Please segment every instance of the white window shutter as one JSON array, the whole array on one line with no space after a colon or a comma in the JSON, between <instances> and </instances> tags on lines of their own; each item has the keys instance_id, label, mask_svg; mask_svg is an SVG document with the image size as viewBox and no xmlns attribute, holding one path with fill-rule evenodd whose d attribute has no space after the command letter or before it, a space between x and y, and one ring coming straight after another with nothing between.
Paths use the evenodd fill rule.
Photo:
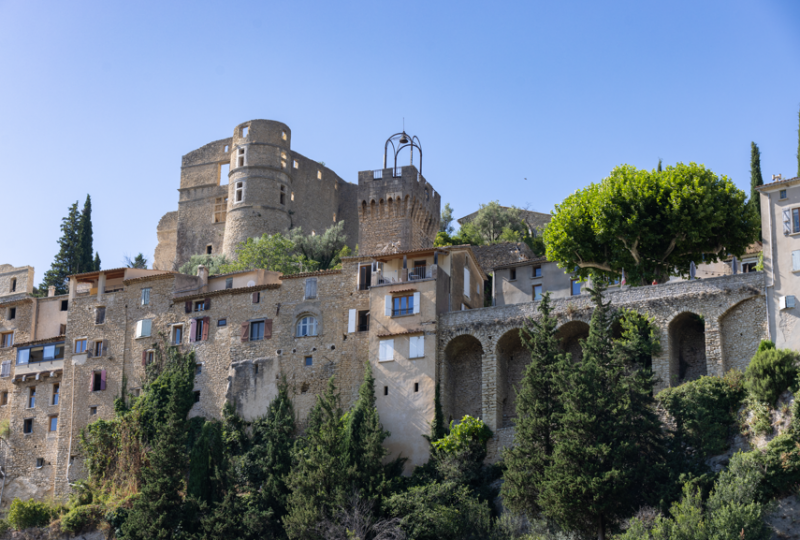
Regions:
<instances>
[{"instance_id":1,"label":"white window shutter","mask_svg":"<svg viewBox=\"0 0 800 540\"><path fill-rule=\"evenodd\" d=\"M355 309L350 309L349 311L348 324L348 333L354 333L356 328L356 317L357 313Z\"/></svg>"},{"instance_id":2,"label":"white window shutter","mask_svg":"<svg viewBox=\"0 0 800 540\"><path fill-rule=\"evenodd\" d=\"M146 319L142 321L143 325L142 326L143 336L150 336L151 334L151 327L152 321L148 319Z\"/></svg>"},{"instance_id":3,"label":"white window shutter","mask_svg":"<svg viewBox=\"0 0 800 540\"><path fill-rule=\"evenodd\" d=\"M385 351L386 350L385 345L385 341L379 341L379 361L385 361L386 354Z\"/></svg>"},{"instance_id":4,"label":"white window shutter","mask_svg":"<svg viewBox=\"0 0 800 540\"><path fill-rule=\"evenodd\" d=\"M420 293L416 291L413 295L413 302L414 304L413 309L413 313L416 314L420 313Z\"/></svg>"},{"instance_id":5,"label":"white window shutter","mask_svg":"<svg viewBox=\"0 0 800 540\"><path fill-rule=\"evenodd\" d=\"M142 331L143 321L141 320L136 323L135 337L142 337Z\"/></svg>"},{"instance_id":6,"label":"white window shutter","mask_svg":"<svg viewBox=\"0 0 800 540\"><path fill-rule=\"evenodd\" d=\"M469 285L470 281L470 273L469 269L465 265L464 272L464 296L469 297L470 295L470 289Z\"/></svg>"},{"instance_id":7,"label":"white window shutter","mask_svg":"<svg viewBox=\"0 0 800 540\"><path fill-rule=\"evenodd\" d=\"M784 235L789 235L791 232L791 226L790 211L788 210L783 210L783 223Z\"/></svg>"},{"instance_id":8,"label":"white window shutter","mask_svg":"<svg viewBox=\"0 0 800 540\"><path fill-rule=\"evenodd\" d=\"M409 338L409 358L416 358L417 356L417 345L416 336L412 336L410 337Z\"/></svg>"},{"instance_id":9,"label":"white window shutter","mask_svg":"<svg viewBox=\"0 0 800 540\"><path fill-rule=\"evenodd\" d=\"M417 351L418 357L423 357L425 356L424 347L424 335L422 336L418 336L417 339Z\"/></svg>"},{"instance_id":10,"label":"white window shutter","mask_svg":"<svg viewBox=\"0 0 800 540\"><path fill-rule=\"evenodd\" d=\"M393 360L394 350L394 341L393 339L391 340L387 340L385 341L387 349L387 360Z\"/></svg>"},{"instance_id":11,"label":"white window shutter","mask_svg":"<svg viewBox=\"0 0 800 540\"><path fill-rule=\"evenodd\" d=\"M793 271L800 271L800 250L797 250L792 252L792 266Z\"/></svg>"},{"instance_id":12,"label":"white window shutter","mask_svg":"<svg viewBox=\"0 0 800 540\"><path fill-rule=\"evenodd\" d=\"M391 295L385 295L385 315L386 317L390 317L392 313L392 299Z\"/></svg>"}]
</instances>

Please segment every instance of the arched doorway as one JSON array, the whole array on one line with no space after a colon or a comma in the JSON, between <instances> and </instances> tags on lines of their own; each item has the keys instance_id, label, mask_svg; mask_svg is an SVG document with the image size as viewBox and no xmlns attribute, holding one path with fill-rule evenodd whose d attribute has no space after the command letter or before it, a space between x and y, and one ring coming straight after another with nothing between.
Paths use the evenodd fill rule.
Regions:
<instances>
[{"instance_id":1,"label":"arched doorway","mask_svg":"<svg viewBox=\"0 0 800 540\"><path fill-rule=\"evenodd\" d=\"M507 331L498 341L496 348L496 357L498 369L498 388L500 403L502 410L502 427L513 427L513 420L516 416L516 394L525 372L525 368L530 362L530 353L523 344L520 335L520 328Z\"/></svg>"},{"instance_id":2,"label":"arched doorway","mask_svg":"<svg viewBox=\"0 0 800 540\"><path fill-rule=\"evenodd\" d=\"M556 337L560 340L561 348L564 352L568 352L572 355L573 361L580 361L582 358L582 348L579 340L587 338L589 334L589 326L586 322L580 321L571 321L559 327L556 333Z\"/></svg>"},{"instance_id":3,"label":"arched doorway","mask_svg":"<svg viewBox=\"0 0 800 540\"><path fill-rule=\"evenodd\" d=\"M472 335L461 335L450 341L445 349L443 366L441 394L442 406L445 418L448 423L452 420L460 421L465 415L481 417L482 405L482 365L483 349L479 340Z\"/></svg>"},{"instance_id":4,"label":"arched doorway","mask_svg":"<svg viewBox=\"0 0 800 540\"><path fill-rule=\"evenodd\" d=\"M670 373L671 385L678 384L696 379L707 374L705 335L705 321L700 315L685 311L673 319L669 325Z\"/></svg>"}]
</instances>

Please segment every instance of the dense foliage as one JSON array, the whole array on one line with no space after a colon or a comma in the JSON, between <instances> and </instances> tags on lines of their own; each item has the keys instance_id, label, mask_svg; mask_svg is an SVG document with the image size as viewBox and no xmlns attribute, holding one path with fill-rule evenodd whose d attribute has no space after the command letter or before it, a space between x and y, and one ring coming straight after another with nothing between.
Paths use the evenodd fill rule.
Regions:
<instances>
[{"instance_id":1,"label":"dense foliage","mask_svg":"<svg viewBox=\"0 0 800 540\"><path fill-rule=\"evenodd\" d=\"M758 351L749 364L745 373L745 386L748 392L757 399L770 405L774 406L779 396L793 385L797 380L800 355L794 351L786 349L773 349Z\"/></svg>"},{"instance_id":2,"label":"dense foliage","mask_svg":"<svg viewBox=\"0 0 800 540\"><path fill-rule=\"evenodd\" d=\"M751 206L746 204L746 195L727 177L718 175L701 165L679 163L660 172L642 170L626 165L615 168L608 177L569 196L557 206L553 217L544 234L548 260L557 261L562 268L575 269L580 277L601 276L616 279L624 269L629 283L664 282L672 274L687 275L692 261L716 262L729 255L742 256L748 246L758 238L758 218Z\"/></svg>"}]
</instances>

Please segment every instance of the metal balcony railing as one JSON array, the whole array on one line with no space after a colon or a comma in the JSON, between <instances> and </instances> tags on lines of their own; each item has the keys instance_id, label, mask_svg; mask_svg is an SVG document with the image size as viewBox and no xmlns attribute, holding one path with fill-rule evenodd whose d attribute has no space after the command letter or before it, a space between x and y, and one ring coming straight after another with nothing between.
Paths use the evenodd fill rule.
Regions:
<instances>
[{"instance_id":1,"label":"metal balcony railing","mask_svg":"<svg viewBox=\"0 0 800 540\"><path fill-rule=\"evenodd\" d=\"M415 280L432 278L434 270L434 265L429 265L431 266L417 267L409 270L408 280Z\"/></svg>"}]
</instances>

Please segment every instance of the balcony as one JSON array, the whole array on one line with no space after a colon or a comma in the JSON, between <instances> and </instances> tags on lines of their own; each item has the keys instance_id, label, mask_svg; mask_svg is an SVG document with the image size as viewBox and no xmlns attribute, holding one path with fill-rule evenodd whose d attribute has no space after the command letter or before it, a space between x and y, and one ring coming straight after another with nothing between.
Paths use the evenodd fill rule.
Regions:
<instances>
[{"instance_id":1,"label":"balcony","mask_svg":"<svg viewBox=\"0 0 800 540\"><path fill-rule=\"evenodd\" d=\"M374 275L373 280L376 285L389 285L401 283L431 279L435 279L438 273L444 271L436 264L423 267L416 267L412 269L397 269L393 271L390 269L384 272L379 272Z\"/></svg>"}]
</instances>

